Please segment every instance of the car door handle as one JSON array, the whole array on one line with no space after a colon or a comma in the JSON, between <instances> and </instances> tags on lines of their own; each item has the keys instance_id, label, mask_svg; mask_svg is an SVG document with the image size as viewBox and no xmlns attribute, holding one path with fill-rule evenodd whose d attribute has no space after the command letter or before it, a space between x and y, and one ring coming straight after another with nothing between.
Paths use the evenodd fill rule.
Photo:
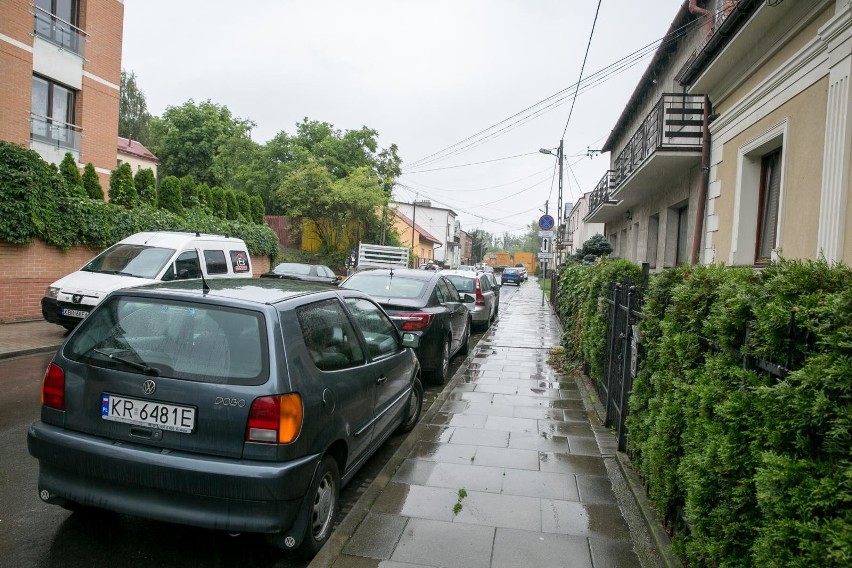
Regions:
<instances>
[{"instance_id":1,"label":"car door handle","mask_svg":"<svg viewBox=\"0 0 852 568\"><path fill-rule=\"evenodd\" d=\"M380 377L376 379L376 383L378 384L382 384L386 382L387 381L387 377L383 375L380 376Z\"/></svg>"}]
</instances>

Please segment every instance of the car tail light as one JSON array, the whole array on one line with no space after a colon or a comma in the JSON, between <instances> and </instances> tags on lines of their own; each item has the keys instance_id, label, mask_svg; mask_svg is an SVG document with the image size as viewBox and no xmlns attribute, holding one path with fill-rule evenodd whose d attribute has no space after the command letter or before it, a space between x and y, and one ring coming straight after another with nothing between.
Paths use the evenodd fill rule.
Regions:
<instances>
[{"instance_id":1,"label":"car tail light","mask_svg":"<svg viewBox=\"0 0 852 568\"><path fill-rule=\"evenodd\" d=\"M476 298L476 305L484 305L484 297L481 288L480 281L477 277L476 282L476 286L475 290Z\"/></svg>"},{"instance_id":2,"label":"car tail light","mask_svg":"<svg viewBox=\"0 0 852 568\"><path fill-rule=\"evenodd\" d=\"M64 411L65 409L65 379L64 370L56 364L51 362L46 370L43 380L41 395L41 404L48 407Z\"/></svg>"},{"instance_id":3,"label":"car tail light","mask_svg":"<svg viewBox=\"0 0 852 568\"><path fill-rule=\"evenodd\" d=\"M283 444L290 443L298 437L303 421L303 409L300 395L295 393L291 394L261 397L254 400L250 409L245 437L245 441Z\"/></svg>"},{"instance_id":4,"label":"car tail light","mask_svg":"<svg viewBox=\"0 0 852 568\"><path fill-rule=\"evenodd\" d=\"M392 319L396 321L402 322L401 329L403 331L413 331L424 330L430 325L433 315L430 313L421 313L399 313L392 316Z\"/></svg>"}]
</instances>

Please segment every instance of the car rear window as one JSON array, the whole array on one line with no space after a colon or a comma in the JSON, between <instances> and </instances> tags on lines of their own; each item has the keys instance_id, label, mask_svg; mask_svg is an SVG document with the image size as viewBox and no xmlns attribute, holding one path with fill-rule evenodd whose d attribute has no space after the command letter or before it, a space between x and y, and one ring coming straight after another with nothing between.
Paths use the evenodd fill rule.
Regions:
<instances>
[{"instance_id":1,"label":"car rear window","mask_svg":"<svg viewBox=\"0 0 852 568\"><path fill-rule=\"evenodd\" d=\"M503 275L513 275L518 273L518 270L513 268L508 268L503 270Z\"/></svg>"},{"instance_id":2,"label":"car rear window","mask_svg":"<svg viewBox=\"0 0 852 568\"><path fill-rule=\"evenodd\" d=\"M468 277L453 275L448 275L447 278L451 281L458 291L464 293L468 292L472 293L475 292L475 279Z\"/></svg>"},{"instance_id":3,"label":"car rear window","mask_svg":"<svg viewBox=\"0 0 852 568\"><path fill-rule=\"evenodd\" d=\"M310 267L309 265L293 263L283 263L276 266L273 270L273 273L280 274L310 275Z\"/></svg>"},{"instance_id":4,"label":"car rear window","mask_svg":"<svg viewBox=\"0 0 852 568\"><path fill-rule=\"evenodd\" d=\"M384 274L380 275L355 274L346 281L345 288L357 290L378 298L392 298L413 299L421 297L424 293L428 284L428 281Z\"/></svg>"},{"instance_id":5,"label":"car rear window","mask_svg":"<svg viewBox=\"0 0 852 568\"><path fill-rule=\"evenodd\" d=\"M188 302L115 296L84 320L79 330L68 340L64 353L69 359L91 365L130 372L219 384L252 385L265 383L268 375L268 348L263 316L258 312Z\"/></svg>"}]
</instances>

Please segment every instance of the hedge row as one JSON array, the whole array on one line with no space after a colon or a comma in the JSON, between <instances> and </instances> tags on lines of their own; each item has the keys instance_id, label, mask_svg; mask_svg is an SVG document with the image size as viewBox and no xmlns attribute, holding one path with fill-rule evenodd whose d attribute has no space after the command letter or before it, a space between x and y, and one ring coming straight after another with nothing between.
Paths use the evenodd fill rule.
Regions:
<instances>
[{"instance_id":1,"label":"hedge row","mask_svg":"<svg viewBox=\"0 0 852 568\"><path fill-rule=\"evenodd\" d=\"M654 275L645 296L644 319L640 325L644 356L630 399L628 437L634 463L645 478L649 493L663 517L679 528L674 547L692 567L852 566L852 271L844 265L830 265L823 261L782 261L759 272L746 268L687 266ZM565 269L560 280L560 309L574 319L593 302L570 298L561 289L563 282L590 295L601 292L576 281L581 273L591 283L594 274L608 269L603 265ZM790 366L790 372L784 379L744 368L742 354ZM595 329L582 326L580 337L566 337L566 346L589 354L587 331Z\"/></svg>"},{"instance_id":2,"label":"hedge row","mask_svg":"<svg viewBox=\"0 0 852 568\"><path fill-rule=\"evenodd\" d=\"M130 209L111 203L85 197L63 178L56 167L43 161L36 152L5 142L0 142L0 241L22 244L31 242L37 238L66 251L77 243L100 248L106 247L136 232L151 230L196 231L234 236L245 240L251 254L274 257L278 252L278 238L268 226L235 220L223 220L198 208L186 210L182 215L142 204Z\"/></svg>"}]
</instances>

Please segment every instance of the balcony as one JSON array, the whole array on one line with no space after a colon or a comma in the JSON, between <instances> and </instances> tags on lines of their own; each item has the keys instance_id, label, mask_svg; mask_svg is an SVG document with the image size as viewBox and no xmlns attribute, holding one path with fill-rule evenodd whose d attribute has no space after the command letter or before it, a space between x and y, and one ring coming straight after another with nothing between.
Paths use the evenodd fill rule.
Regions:
<instances>
[{"instance_id":1,"label":"balcony","mask_svg":"<svg viewBox=\"0 0 852 568\"><path fill-rule=\"evenodd\" d=\"M704 95L664 94L642 122L613 163L613 170L609 171L591 194L589 214L584 219L588 222L607 222L644 200L665 189L671 180L679 177L700 162L704 103Z\"/></svg>"},{"instance_id":2,"label":"balcony","mask_svg":"<svg viewBox=\"0 0 852 568\"><path fill-rule=\"evenodd\" d=\"M84 31L70 23L39 7L34 6L34 31L35 35L63 49L71 52L84 58L84 50L87 39Z\"/></svg>"},{"instance_id":3,"label":"balcony","mask_svg":"<svg viewBox=\"0 0 852 568\"><path fill-rule=\"evenodd\" d=\"M82 133L82 129L78 126L60 121L36 114L30 112L31 132L31 140L48 144L56 147L79 152Z\"/></svg>"}]
</instances>

